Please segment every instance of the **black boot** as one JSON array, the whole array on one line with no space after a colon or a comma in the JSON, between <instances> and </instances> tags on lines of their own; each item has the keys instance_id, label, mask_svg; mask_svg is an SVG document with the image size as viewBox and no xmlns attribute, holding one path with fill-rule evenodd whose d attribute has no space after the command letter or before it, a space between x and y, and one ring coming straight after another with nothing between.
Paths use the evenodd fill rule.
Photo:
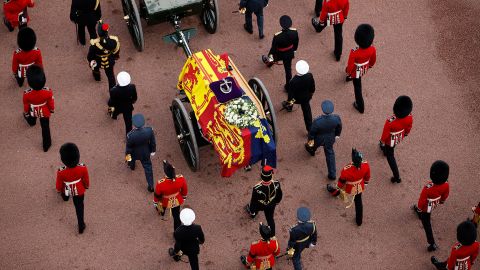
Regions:
<instances>
[{"instance_id":1,"label":"black boot","mask_svg":"<svg viewBox=\"0 0 480 270\"><path fill-rule=\"evenodd\" d=\"M434 256L432 256L431 259L432 264L439 270L447 270L446 266L446 262L441 262Z\"/></svg>"},{"instance_id":2,"label":"black boot","mask_svg":"<svg viewBox=\"0 0 480 270\"><path fill-rule=\"evenodd\" d=\"M434 243L432 244L430 244L427 248L428 251L430 252L434 251L438 249L438 246Z\"/></svg>"},{"instance_id":3,"label":"black boot","mask_svg":"<svg viewBox=\"0 0 480 270\"><path fill-rule=\"evenodd\" d=\"M274 62L275 61L271 61L271 60L268 56L264 55L262 55L262 62L268 67L269 67L273 66Z\"/></svg>"},{"instance_id":4,"label":"black boot","mask_svg":"<svg viewBox=\"0 0 480 270\"><path fill-rule=\"evenodd\" d=\"M401 178L398 178L398 179L394 177L390 177L392 178L390 179L392 183L401 183Z\"/></svg>"},{"instance_id":5,"label":"black boot","mask_svg":"<svg viewBox=\"0 0 480 270\"><path fill-rule=\"evenodd\" d=\"M14 31L14 27L10 24L11 23L7 21L5 17L4 19L4 23L7 28L9 32L13 32Z\"/></svg>"},{"instance_id":6,"label":"black boot","mask_svg":"<svg viewBox=\"0 0 480 270\"><path fill-rule=\"evenodd\" d=\"M251 219L252 217L252 219L256 217L256 214L251 212L250 210L250 206L248 203L244 208L244 209L250 217Z\"/></svg>"},{"instance_id":7,"label":"black boot","mask_svg":"<svg viewBox=\"0 0 480 270\"><path fill-rule=\"evenodd\" d=\"M306 142L305 147L306 151L312 156L315 156L315 151L313 147L310 147Z\"/></svg>"},{"instance_id":8,"label":"black boot","mask_svg":"<svg viewBox=\"0 0 480 270\"><path fill-rule=\"evenodd\" d=\"M82 224L84 225L79 226L79 234L83 234L83 233L86 228L86 224Z\"/></svg>"}]
</instances>

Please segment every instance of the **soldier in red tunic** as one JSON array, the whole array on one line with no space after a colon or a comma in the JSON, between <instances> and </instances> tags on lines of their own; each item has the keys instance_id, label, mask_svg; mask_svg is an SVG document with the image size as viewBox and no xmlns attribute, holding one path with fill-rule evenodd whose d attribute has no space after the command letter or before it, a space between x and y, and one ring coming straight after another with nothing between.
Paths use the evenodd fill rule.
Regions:
<instances>
[{"instance_id":1,"label":"soldier in red tunic","mask_svg":"<svg viewBox=\"0 0 480 270\"><path fill-rule=\"evenodd\" d=\"M271 230L269 226L260 223L259 228L261 239L251 244L248 256L241 256L240 259L242 263L246 268L255 269L251 267L254 265L257 270L271 270L275 264L275 258L280 252L279 244L275 237L271 237Z\"/></svg>"},{"instance_id":2,"label":"soldier in red tunic","mask_svg":"<svg viewBox=\"0 0 480 270\"><path fill-rule=\"evenodd\" d=\"M441 262L434 256L431 257L431 261L434 266L439 270L467 270L471 269L479 253L480 246L479 242L476 241L477 235L476 227L472 222L468 221L464 221L458 225L457 230L457 238L458 242L453 245L451 249L450 255L446 262Z\"/></svg>"},{"instance_id":3,"label":"soldier in red tunic","mask_svg":"<svg viewBox=\"0 0 480 270\"><path fill-rule=\"evenodd\" d=\"M31 28L25 27L20 30L17 36L17 43L19 47L18 49L14 51L12 61L12 71L13 75L17 82L20 87L23 86L24 81L26 76L26 70L29 66L33 65L37 65L43 68L43 64L41 52L35 45L36 43L36 37L35 32Z\"/></svg>"},{"instance_id":4,"label":"soldier in red tunic","mask_svg":"<svg viewBox=\"0 0 480 270\"><path fill-rule=\"evenodd\" d=\"M187 196L188 192L187 184L185 178L181 175L175 175L175 168L165 160L163 162L165 177L157 181L155 188L153 201L154 205L157 210L159 214L164 215L166 210L170 209L174 222L174 231L181 225L180 214L180 207L184 202Z\"/></svg>"},{"instance_id":5,"label":"soldier in red tunic","mask_svg":"<svg viewBox=\"0 0 480 270\"><path fill-rule=\"evenodd\" d=\"M41 67L32 64L27 70L27 76L28 82L31 88L24 91L23 97L24 111L24 118L30 126L35 126L37 118L40 118L40 123L42 131L43 148L44 152L47 152L51 145L51 139L49 123L49 119L54 110L54 101L52 89L45 87L46 80L45 75Z\"/></svg>"},{"instance_id":6,"label":"soldier in red tunic","mask_svg":"<svg viewBox=\"0 0 480 270\"><path fill-rule=\"evenodd\" d=\"M349 0L325 0L322 6L320 16L318 17L312 18L312 24L318 33L322 31L326 27L333 24L334 30L334 35L335 45L334 54L336 61L340 61L340 58L342 53L343 41L342 30L344 21L347 19L349 10Z\"/></svg>"},{"instance_id":7,"label":"soldier in red tunic","mask_svg":"<svg viewBox=\"0 0 480 270\"><path fill-rule=\"evenodd\" d=\"M75 208L77 217L79 233L82 234L86 227L84 220L84 193L89 187L89 177L87 167L79 162L80 155L78 147L72 143L66 143L60 147L60 153L61 159L65 166L60 167L57 172L56 187L57 192L60 193L64 201L68 201L71 195Z\"/></svg>"},{"instance_id":8,"label":"soldier in red tunic","mask_svg":"<svg viewBox=\"0 0 480 270\"><path fill-rule=\"evenodd\" d=\"M435 242L431 225L431 214L436 207L440 204L443 204L449 196L449 183L447 182L449 174L449 167L447 163L438 159L432 165L430 171L430 181L424 186L420 195L417 205L413 205L412 208L422 222L426 234L428 245L428 251L435 251L438 247Z\"/></svg>"},{"instance_id":9,"label":"soldier in red tunic","mask_svg":"<svg viewBox=\"0 0 480 270\"><path fill-rule=\"evenodd\" d=\"M362 226L363 216L362 191L364 191L370 180L370 168L368 162L363 159L363 154L354 148L352 150L352 162L348 164L343 168L336 187L335 187L327 183L327 191L336 197L342 193L344 197L353 196L353 200L355 204L356 218L356 223L358 226Z\"/></svg>"},{"instance_id":10,"label":"soldier in red tunic","mask_svg":"<svg viewBox=\"0 0 480 270\"><path fill-rule=\"evenodd\" d=\"M413 106L411 99L407 96L399 96L396 100L393 109L394 115L387 118L383 130L380 141L380 148L384 153L387 158L388 163L394 176L390 179L392 183L400 183L401 181L397 164L395 159L394 152L395 147L407 136L408 136L411 130L413 122L413 117L411 113Z\"/></svg>"},{"instance_id":11,"label":"soldier in red tunic","mask_svg":"<svg viewBox=\"0 0 480 270\"><path fill-rule=\"evenodd\" d=\"M17 27L21 28L26 26L30 19L27 11L27 7L34 7L34 0L4 0L3 8L4 14L4 23L7 28L10 32L14 31L14 28Z\"/></svg>"},{"instance_id":12,"label":"soldier in red tunic","mask_svg":"<svg viewBox=\"0 0 480 270\"><path fill-rule=\"evenodd\" d=\"M346 69L347 76L346 79L347 82L353 80L355 99L353 105L360 113L364 113L364 102L362 94L362 89L361 78L365 75L369 68L372 68L376 62L376 49L372 45L374 38L374 28L368 24L362 24L357 27L354 38L358 46L357 48L351 50Z\"/></svg>"}]
</instances>

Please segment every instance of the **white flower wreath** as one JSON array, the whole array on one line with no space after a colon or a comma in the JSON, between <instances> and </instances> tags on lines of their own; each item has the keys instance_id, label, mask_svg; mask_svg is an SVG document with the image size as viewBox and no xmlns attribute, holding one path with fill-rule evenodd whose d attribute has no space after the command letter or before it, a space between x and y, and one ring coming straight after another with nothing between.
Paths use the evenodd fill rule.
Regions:
<instances>
[{"instance_id":1,"label":"white flower wreath","mask_svg":"<svg viewBox=\"0 0 480 270\"><path fill-rule=\"evenodd\" d=\"M248 99L244 98L237 98L228 102L225 109L224 114L226 121L230 124L235 125L240 128L245 128L254 124L258 117L257 109L253 102Z\"/></svg>"}]
</instances>

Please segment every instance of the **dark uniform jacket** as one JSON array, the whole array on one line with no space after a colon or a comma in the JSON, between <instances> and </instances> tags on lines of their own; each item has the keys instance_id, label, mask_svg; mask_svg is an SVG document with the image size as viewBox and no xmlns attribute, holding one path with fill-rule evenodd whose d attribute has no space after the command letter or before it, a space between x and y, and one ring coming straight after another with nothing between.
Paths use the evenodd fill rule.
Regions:
<instances>
[{"instance_id":1,"label":"dark uniform jacket","mask_svg":"<svg viewBox=\"0 0 480 270\"><path fill-rule=\"evenodd\" d=\"M182 225L177 228L174 233L175 242L174 249L175 253L181 250L184 254L188 255L192 255L199 254L200 249L198 244L203 244L205 240L203 232L201 226L196 224L193 224L189 226Z\"/></svg>"},{"instance_id":2,"label":"dark uniform jacket","mask_svg":"<svg viewBox=\"0 0 480 270\"><path fill-rule=\"evenodd\" d=\"M339 116L335 114L330 114L326 115L324 114L314 120L308 135L308 139L311 140L313 139L315 141L315 145L332 145L335 141L335 136L340 136L342 129L342 125L341 120Z\"/></svg>"},{"instance_id":3,"label":"dark uniform jacket","mask_svg":"<svg viewBox=\"0 0 480 270\"><path fill-rule=\"evenodd\" d=\"M100 0L72 0L71 8L70 13L70 20L78 24L82 24L84 25L97 23L96 22L101 19L102 13L101 14Z\"/></svg>"},{"instance_id":4,"label":"dark uniform jacket","mask_svg":"<svg viewBox=\"0 0 480 270\"><path fill-rule=\"evenodd\" d=\"M316 245L317 239L317 232L315 222L299 222L296 226L292 227L289 232L290 236L288 243L288 249L293 247L296 250L308 248L310 244Z\"/></svg>"},{"instance_id":5,"label":"dark uniform jacket","mask_svg":"<svg viewBox=\"0 0 480 270\"><path fill-rule=\"evenodd\" d=\"M138 160L147 159L150 157L150 153L156 152L156 142L153 130L151 127L143 127L141 128L136 128L131 131L127 134L126 154L130 154L134 160Z\"/></svg>"},{"instance_id":6,"label":"dark uniform jacket","mask_svg":"<svg viewBox=\"0 0 480 270\"><path fill-rule=\"evenodd\" d=\"M110 94L110 98L107 104L111 107L114 107L116 112L133 111L133 105L137 100L137 95L136 88L134 84L130 84L126 86L121 86L117 85L109 90Z\"/></svg>"},{"instance_id":7,"label":"dark uniform jacket","mask_svg":"<svg viewBox=\"0 0 480 270\"><path fill-rule=\"evenodd\" d=\"M275 205L279 203L282 199L283 195L281 187L279 181L273 180L267 186L263 180L253 187L252 194L251 204L252 210L259 211L263 210L267 207Z\"/></svg>"},{"instance_id":8,"label":"dark uniform jacket","mask_svg":"<svg viewBox=\"0 0 480 270\"><path fill-rule=\"evenodd\" d=\"M254 12L257 12L261 10L267 5L268 5L268 0L241 0L240 3L240 9L245 8Z\"/></svg>"},{"instance_id":9,"label":"dark uniform jacket","mask_svg":"<svg viewBox=\"0 0 480 270\"><path fill-rule=\"evenodd\" d=\"M109 36L106 38L98 38L90 40L91 45L88 52L87 59L89 63L93 60L97 61L97 66L104 69L114 66L115 62L119 57L120 45L118 37L114 36Z\"/></svg>"},{"instance_id":10,"label":"dark uniform jacket","mask_svg":"<svg viewBox=\"0 0 480 270\"><path fill-rule=\"evenodd\" d=\"M293 28L285 29L281 31L276 33L272 41L272 45L268 55L273 55L275 60L281 60L287 58L294 59L294 52L297 50L299 41L297 29Z\"/></svg>"},{"instance_id":11,"label":"dark uniform jacket","mask_svg":"<svg viewBox=\"0 0 480 270\"><path fill-rule=\"evenodd\" d=\"M288 100L296 99L295 100L297 104L303 103L309 101L312 97L315 91L315 82L312 73L308 73L303 75L296 75L292 78L288 84L287 88L288 92Z\"/></svg>"}]
</instances>

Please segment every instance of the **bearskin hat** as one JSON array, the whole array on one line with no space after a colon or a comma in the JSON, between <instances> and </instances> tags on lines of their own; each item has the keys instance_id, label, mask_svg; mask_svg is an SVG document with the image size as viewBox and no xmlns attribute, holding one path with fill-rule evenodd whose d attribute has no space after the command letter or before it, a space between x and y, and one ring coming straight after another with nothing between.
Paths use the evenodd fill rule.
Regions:
<instances>
[{"instance_id":1,"label":"bearskin hat","mask_svg":"<svg viewBox=\"0 0 480 270\"><path fill-rule=\"evenodd\" d=\"M164 160L163 159L163 164L164 172L167 178L171 179L175 179L176 174L175 173L175 169L168 161Z\"/></svg>"},{"instance_id":2,"label":"bearskin hat","mask_svg":"<svg viewBox=\"0 0 480 270\"><path fill-rule=\"evenodd\" d=\"M441 160L436 160L432 165L430 171L430 177L434 184L441 184L445 183L448 179L449 173L449 165L445 162Z\"/></svg>"},{"instance_id":3,"label":"bearskin hat","mask_svg":"<svg viewBox=\"0 0 480 270\"><path fill-rule=\"evenodd\" d=\"M273 172L273 168L271 166L265 165L262 169L261 175L261 179L264 181L268 181L272 180Z\"/></svg>"},{"instance_id":4,"label":"bearskin hat","mask_svg":"<svg viewBox=\"0 0 480 270\"><path fill-rule=\"evenodd\" d=\"M59 150L62 162L67 166L67 167L72 168L76 167L79 162L80 156L79 150L77 146L73 143L66 143L61 146L60 150Z\"/></svg>"},{"instance_id":5,"label":"bearskin hat","mask_svg":"<svg viewBox=\"0 0 480 270\"><path fill-rule=\"evenodd\" d=\"M413 104L411 99L407 96L399 96L396 100L393 107L393 111L396 117L400 118L404 118L410 114L413 108Z\"/></svg>"},{"instance_id":6,"label":"bearskin hat","mask_svg":"<svg viewBox=\"0 0 480 270\"><path fill-rule=\"evenodd\" d=\"M467 246L471 245L475 242L477 237L477 233L475 225L470 221L465 221L461 223L460 223L457 228L457 239L462 245Z\"/></svg>"},{"instance_id":7,"label":"bearskin hat","mask_svg":"<svg viewBox=\"0 0 480 270\"><path fill-rule=\"evenodd\" d=\"M40 66L36 65L31 65L33 66L28 67L26 73L26 75L28 83L33 90L40 90L45 86L46 82L46 78L43 70Z\"/></svg>"},{"instance_id":8,"label":"bearskin hat","mask_svg":"<svg viewBox=\"0 0 480 270\"><path fill-rule=\"evenodd\" d=\"M260 234L263 240L266 241L270 240L271 236L272 237L271 233L272 234L271 228L267 225L261 224L260 222L259 227Z\"/></svg>"},{"instance_id":9,"label":"bearskin hat","mask_svg":"<svg viewBox=\"0 0 480 270\"><path fill-rule=\"evenodd\" d=\"M29 51L35 48L36 42L36 35L33 29L29 28L30 27L26 27L21 29L20 29L17 36L17 43L20 49L24 51Z\"/></svg>"},{"instance_id":10,"label":"bearskin hat","mask_svg":"<svg viewBox=\"0 0 480 270\"><path fill-rule=\"evenodd\" d=\"M360 168L361 164L363 160L363 154L355 149L356 148L352 148L352 162L355 167Z\"/></svg>"},{"instance_id":11,"label":"bearskin hat","mask_svg":"<svg viewBox=\"0 0 480 270\"><path fill-rule=\"evenodd\" d=\"M292 20L288 15L285 15L281 16L279 21L282 28L283 29L287 29L291 27L292 25Z\"/></svg>"},{"instance_id":12,"label":"bearskin hat","mask_svg":"<svg viewBox=\"0 0 480 270\"><path fill-rule=\"evenodd\" d=\"M357 27L357 28L354 35L355 42L360 46L358 47L365 49L371 46L373 42L374 38L374 30L372 26L368 24L362 24Z\"/></svg>"}]
</instances>

